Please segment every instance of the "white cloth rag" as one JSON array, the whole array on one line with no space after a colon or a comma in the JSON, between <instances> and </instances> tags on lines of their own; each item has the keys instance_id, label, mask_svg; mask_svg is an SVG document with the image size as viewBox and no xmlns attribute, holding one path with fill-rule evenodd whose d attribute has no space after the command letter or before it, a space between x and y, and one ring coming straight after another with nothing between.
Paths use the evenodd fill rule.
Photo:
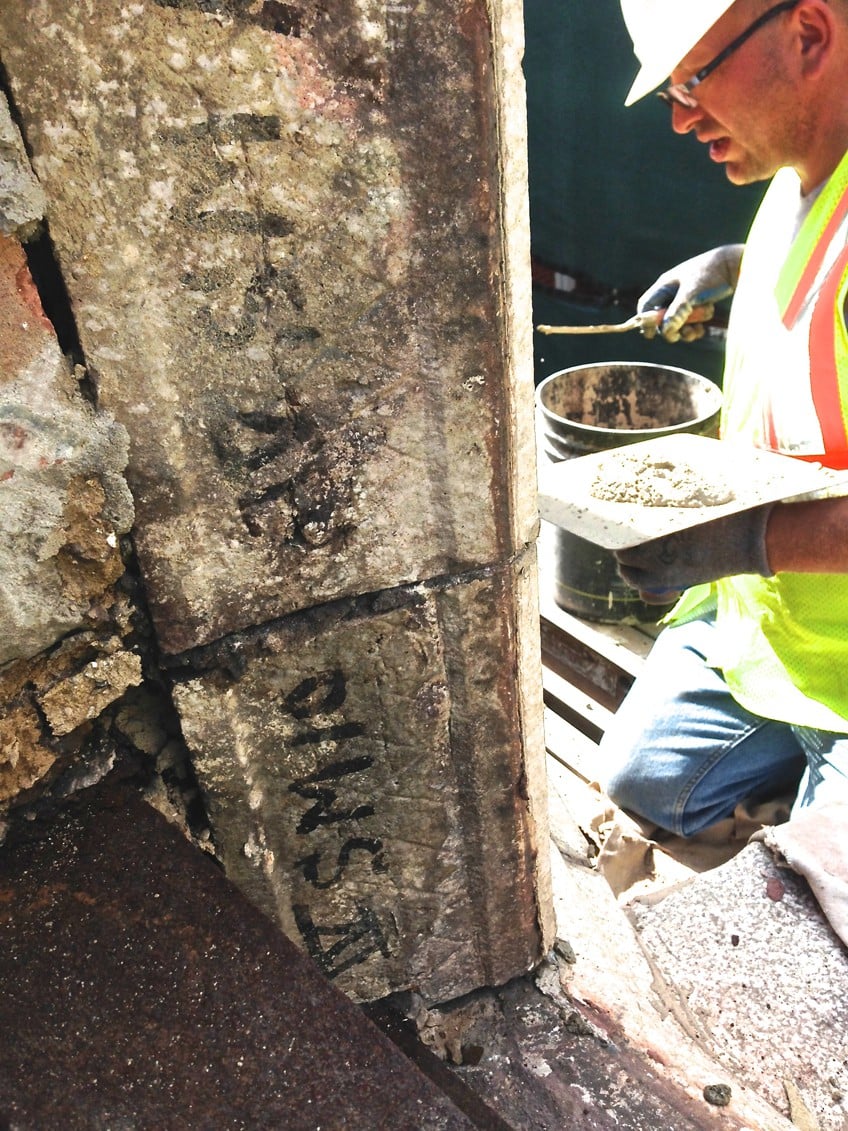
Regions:
<instances>
[{"instance_id":1,"label":"white cloth rag","mask_svg":"<svg viewBox=\"0 0 848 1131\"><path fill-rule=\"evenodd\" d=\"M755 834L752 839L761 840L774 852L782 856L787 865L806 879L829 922L844 944L848 947L848 803L831 803L799 813L786 823L768 827Z\"/></svg>"}]
</instances>

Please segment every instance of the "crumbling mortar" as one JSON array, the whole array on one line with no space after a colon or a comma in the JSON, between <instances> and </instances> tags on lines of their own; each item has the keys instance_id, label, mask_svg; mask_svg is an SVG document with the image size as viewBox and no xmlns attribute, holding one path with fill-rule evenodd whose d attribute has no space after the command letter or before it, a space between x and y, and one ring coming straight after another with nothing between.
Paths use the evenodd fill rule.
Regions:
<instances>
[{"instance_id":1,"label":"crumbling mortar","mask_svg":"<svg viewBox=\"0 0 848 1131\"><path fill-rule=\"evenodd\" d=\"M172 762L166 769L157 763L155 770L166 791L172 795L174 782L180 794L186 826L200 846L217 857L211 821L198 782L189 750L183 738L178 713L171 692L172 681L162 659L149 611L143 579L131 537L126 535L122 540L122 554L126 569L120 583L130 597L133 624L132 643L141 658L145 689L162 705L162 713L178 744L179 751L171 750Z\"/></svg>"}]
</instances>

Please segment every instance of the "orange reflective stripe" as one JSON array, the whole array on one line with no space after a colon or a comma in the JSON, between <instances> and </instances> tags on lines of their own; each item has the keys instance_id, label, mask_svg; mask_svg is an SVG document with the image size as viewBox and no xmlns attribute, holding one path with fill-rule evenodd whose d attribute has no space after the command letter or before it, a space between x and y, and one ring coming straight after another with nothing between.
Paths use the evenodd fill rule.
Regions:
<instances>
[{"instance_id":1,"label":"orange reflective stripe","mask_svg":"<svg viewBox=\"0 0 848 1131\"><path fill-rule=\"evenodd\" d=\"M793 458L799 459L806 462L817 463L830 469L839 471L848 470L848 448L838 451L831 451L821 454L812 454L782 453L783 454L789 454Z\"/></svg>"},{"instance_id":2,"label":"orange reflective stripe","mask_svg":"<svg viewBox=\"0 0 848 1131\"><path fill-rule=\"evenodd\" d=\"M841 450L830 451L823 453L807 453L787 452L776 444L766 443L754 445L760 450L782 455L806 462L816 463L833 470L848 470L848 447Z\"/></svg>"},{"instance_id":3,"label":"orange reflective stripe","mask_svg":"<svg viewBox=\"0 0 848 1131\"><path fill-rule=\"evenodd\" d=\"M810 324L809 341L811 394L821 430L825 451L834 453L848 448L848 431L846 427L846 411L848 407L848 345L846 341L842 304L848 273L848 247L845 247L830 270L817 296Z\"/></svg>"},{"instance_id":4,"label":"orange reflective stripe","mask_svg":"<svg viewBox=\"0 0 848 1131\"><path fill-rule=\"evenodd\" d=\"M795 240L781 272L775 292L783 323L788 329L793 326L815 279L820 270L830 242L839 226L848 214L848 154L846 154L808 214Z\"/></svg>"},{"instance_id":5,"label":"orange reflective stripe","mask_svg":"<svg viewBox=\"0 0 848 1131\"><path fill-rule=\"evenodd\" d=\"M779 450L777 438L777 430L775 424L771 401L769 400L767 408L767 415L764 424L768 444L772 450Z\"/></svg>"}]
</instances>

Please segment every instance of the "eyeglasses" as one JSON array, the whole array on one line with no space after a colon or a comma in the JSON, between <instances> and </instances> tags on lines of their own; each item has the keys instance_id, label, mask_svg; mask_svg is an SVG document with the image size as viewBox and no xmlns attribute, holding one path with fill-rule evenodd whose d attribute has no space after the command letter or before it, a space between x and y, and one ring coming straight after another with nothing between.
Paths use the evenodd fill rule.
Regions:
<instances>
[{"instance_id":1,"label":"eyeglasses","mask_svg":"<svg viewBox=\"0 0 848 1131\"><path fill-rule=\"evenodd\" d=\"M800 0L785 0L758 17L755 21L729 44L692 78L686 82L673 84L661 91L657 91L657 96L670 107L676 104L688 109L697 108L698 102L691 92L723 63L757 31L775 17L796 7Z\"/></svg>"}]
</instances>

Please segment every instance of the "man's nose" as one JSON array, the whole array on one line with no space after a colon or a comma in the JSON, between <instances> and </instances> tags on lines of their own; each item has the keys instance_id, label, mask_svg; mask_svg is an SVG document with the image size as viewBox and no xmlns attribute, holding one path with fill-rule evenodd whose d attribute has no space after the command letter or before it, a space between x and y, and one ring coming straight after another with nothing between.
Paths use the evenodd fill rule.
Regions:
<instances>
[{"instance_id":1,"label":"man's nose","mask_svg":"<svg viewBox=\"0 0 848 1131\"><path fill-rule=\"evenodd\" d=\"M675 132L679 134L685 134L693 130L698 121L703 117L701 109L697 104L691 108L676 102L672 104L672 127Z\"/></svg>"}]
</instances>

